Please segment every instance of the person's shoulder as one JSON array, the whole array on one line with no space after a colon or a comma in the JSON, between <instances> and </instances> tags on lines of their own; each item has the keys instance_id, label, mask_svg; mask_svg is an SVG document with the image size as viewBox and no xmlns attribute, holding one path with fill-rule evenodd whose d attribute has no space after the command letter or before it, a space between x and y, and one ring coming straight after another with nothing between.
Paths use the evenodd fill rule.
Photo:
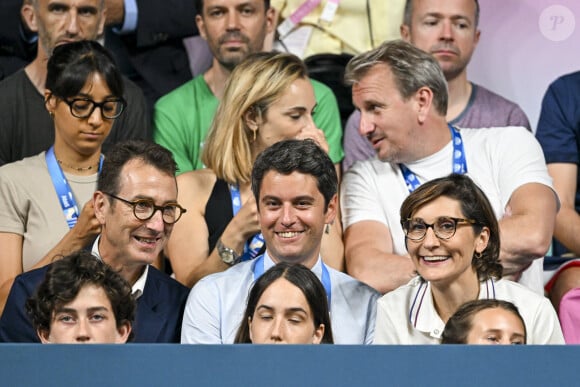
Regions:
<instances>
[{"instance_id":1,"label":"person's shoulder","mask_svg":"<svg viewBox=\"0 0 580 387\"><path fill-rule=\"evenodd\" d=\"M514 136L519 137L523 136L532 138L533 136L524 126L503 126L501 127L466 128L460 128L460 132L463 138L470 142L481 145L481 141L488 140L492 140L495 142L505 136L512 137Z\"/></svg>"},{"instance_id":2,"label":"person's shoulder","mask_svg":"<svg viewBox=\"0 0 580 387\"><path fill-rule=\"evenodd\" d=\"M124 75L122 75L123 85L125 90L124 91L125 97L129 98L133 98L137 96L143 95L142 89L130 79Z\"/></svg>"},{"instance_id":3,"label":"person's shoulder","mask_svg":"<svg viewBox=\"0 0 580 387\"><path fill-rule=\"evenodd\" d=\"M514 303L517 307L521 309L521 313L526 313L526 310L531 311L529 310L541 309L552 306L551 305L550 301L545 297L533 291L527 287L519 283L508 280L502 279L495 281L496 298Z\"/></svg>"},{"instance_id":4,"label":"person's shoulder","mask_svg":"<svg viewBox=\"0 0 580 387\"><path fill-rule=\"evenodd\" d=\"M423 286L427 286L427 283L418 276L416 276L407 283L393 290L386 293L379 298L378 303L384 305L388 305L392 303L398 303L402 300L406 300L423 285Z\"/></svg>"},{"instance_id":5,"label":"person's shoulder","mask_svg":"<svg viewBox=\"0 0 580 387\"><path fill-rule=\"evenodd\" d=\"M180 283L165 273L150 265L148 270L147 281L148 282L150 281L154 283L158 286L162 285L169 289L169 293L182 294L188 295L190 289Z\"/></svg>"},{"instance_id":6,"label":"person's shoulder","mask_svg":"<svg viewBox=\"0 0 580 387\"><path fill-rule=\"evenodd\" d=\"M327 86L327 85L317 80L310 78L310 82L312 85L315 92L315 93L334 94L331 88Z\"/></svg>"},{"instance_id":7,"label":"person's shoulder","mask_svg":"<svg viewBox=\"0 0 580 387\"><path fill-rule=\"evenodd\" d=\"M43 280L47 272L51 265L50 264L45 266L27 271L20 274L15 278L13 287L17 288L26 289L27 293L32 294Z\"/></svg>"},{"instance_id":8,"label":"person's shoulder","mask_svg":"<svg viewBox=\"0 0 580 387\"><path fill-rule=\"evenodd\" d=\"M494 281L494 285L496 289L496 294L498 299L504 299L504 296L510 298L514 297L513 301L524 301L527 303L534 302L538 303L548 299L543 296L538 294L529 288L519 283L505 279L502 279Z\"/></svg>"},{"instance_id":9,"label":"person's shoulder","mask_svg":"<svg viewBox=\"0 0 580 387\"><path fill-rule=\"evenodd\" d=\"M329 273L330 272L332 277L336 280L336 285L342 289L340 290L346 293L353 294L356 298L356 293L360 297L369 297L378 299L380 295L375 289L351 276L345 273L336 270L328 266Z\"/></svg>"},{"instance_id":10,"label":"person's shoulder","mask_svg":"<svg viewBox=\"0 0 580 387\"><path fill-rule=\"evenodd\" d=\"M216 183L217 179L216 174L210 169L204 168L199 170L187 171L177 176L177 182L180 193L184 193L184 197L189 201L205 205Z\"/></svg>"},{"instance_id":11,"label":"person's shoulder","mask_svg":"<svg viewBox=\"0 0 580 387\"><path fill-rule=\"evenodd\" d=\"M476 99L484 102L488 105L498 105L496 104L508 105L519 108L516 103L498 94L480 85L473 83L473 86L477 88L477 94Z\"/></svg>"},{"instance_id":12,"label":"person's shoulder","mask_svg":"<svg viewBox=\"0 0 580 387\"><path fill-rule=\"evenodd\" d=\"M396 175L398 166L388 162L384 162L380 160L375 156L366 160L358 160L345 172L345 176L349 175L359 175L384 176L393 173Z\"/></svg>"},{"instance_id":13,"label":"person's shoulder","mask_svg":"<svg viewBox=\"0 0 580 387\"><path fill-rule=\"evenodd\" d=\"M559 86L577 84L575 85L580 84L580 71L570 73L566 74L560 76L552 82L552 86Z\"/></svg>"},{"instance_id":14,"label":"person's shoulder","mask_svg":"<svg viewBox=\"0 0 580 387\"><path fill-rule=\"evenodd\" d=\"M215 183L217 179L216 175L214 171L208 168L204 168L198 170L188 171L181 174L177 176L177 181L179 185L186 185L189 187L202 187L211 188Z\"/></svg>"},{"instance_id":15,"label":"person's shoulder","mask_svg":"<svg viewBox=\"0 0 580 387\"><path fill-rule=\"evenodd\" d=\"M210 274L199 280L193 288L193 291L198 291L209 287L214 288L221 289L225 287L238 288L241 290L244 284L250 285L253 281L252 270L252 266L255 260L239 263L221 272Z\"/></svg>"},{"instance_id":16,"label":"person's shoulder","mask_svg":"<svg viewBox=\"0 0 580 387\"><path fill-rule=\"evenodd\" d=\"M24 69L21 69L0 81L0 92L4 92L7 90L12 90L16 87L20 86L23 82L27 80L27 77Z\"/></svg>"},{"instance_id":17,"label":"person's shoulder","mask_svg":"<svg viewBox=\"0 0 580 387\"><path fill-rule=\"evenodd\" d=\"M207 84L205 84L205 80L203 79L203 75L199 75L179 86L173 90L161 97L155 104L155 108L162 108L171 106L180 101L188 101L195 97L198 93L197 90L204 85L207 89Z\"/></svg>"},{"instance_id":18,"label":"person's shoulder","mask_svg":"<svg viewBox=\"0 0 580 387\"><path fill-rule=\"evenodd\" d=\"M42 153L36 155L24 158L20 160L5 164L0 167L0 175L4 176L5 178L9 176L26 181L29 181L30 177L30 174L33 174L39 170L45 171L47 168L45 160L45 152L40 152Z\"/></svg>"},{"instance_id":19,"label":"person's shoulder","mask_svg":"<svg viewBox=\"0 0 580 387\"><path fill-rule=\"evenodd\" d=\"M547 98L551 103L553 98L559 101L563 100L572 102L575 109L577 107L576 103L580 98L580 93L577 92L580 88L580 71L575 72L563 75L554 80L549 86L545 96L552 96L552 99Z\"/></svg>"}]
</instances>

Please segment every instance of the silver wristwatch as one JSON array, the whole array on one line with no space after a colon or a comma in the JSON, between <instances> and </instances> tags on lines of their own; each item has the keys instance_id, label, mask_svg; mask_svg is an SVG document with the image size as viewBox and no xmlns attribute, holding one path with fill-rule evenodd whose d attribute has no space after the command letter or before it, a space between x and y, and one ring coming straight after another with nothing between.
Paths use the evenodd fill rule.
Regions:
<instances>
[{"instance_id":1,"label":"silver wristwatch","mask_svg":"<svg viewBox=\"0 0 580 387\"><path fill-rule=\"evenodd\" d=\"M223 262L231 266L239 262L241 258L236 252L236 251L224 245L220 239L217 243L216 247L217 247L218 254Z\"/></svg>"}]
</instances>

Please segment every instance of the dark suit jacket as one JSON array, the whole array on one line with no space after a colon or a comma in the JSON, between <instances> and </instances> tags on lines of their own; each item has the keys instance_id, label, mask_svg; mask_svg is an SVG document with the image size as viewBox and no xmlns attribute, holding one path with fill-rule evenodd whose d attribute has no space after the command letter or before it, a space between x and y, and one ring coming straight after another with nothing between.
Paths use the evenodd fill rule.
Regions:
<instances>
[{"instance_id":1,"label":"dark suit jacket","mask_svg":"<svg viewBox=\"0 0 580 387\"><path fill-rule=\"evenodd\" d=\"M2 0L0 3L0 81L19 69L23 67L33 59L36 53L35 46L29 44L23 37L23 27L21 26L20 9L23 0Z\"/></svg>"},{"instance_id":2,"label":"dark suit jacket","mask_svg":"<svg viewBox=\"0 0 580 387\"><path fill-rule=\"evenodd\" d=\"M143 294L137 301L136 319L133 325L134 342L141 343L179 343L184 306L188 295L189 289L150 265ZM10 292L4 311L0 320L0 342L41 342L32 326L25 309L25 301L32 296L48 270L48 266L21 274L17 276Z\"/></svg>"},{"instance_id":3,"label":"dark suit jacket","mask_svg":"<svg viewBox=\"0 0 580 387\"><path fill-rule=\"evenodd\" d=\"M196 11L193 0L137 0L138 18L136 29L134 33L120 36L108 30L105 40L107 47L113 51L126 75L141 87L151 107L158 98L168 93L177 87L193 78L190 68L188 56L183 43L183 38L199 34L195 22Z\"/></svg>"}]
</instances>

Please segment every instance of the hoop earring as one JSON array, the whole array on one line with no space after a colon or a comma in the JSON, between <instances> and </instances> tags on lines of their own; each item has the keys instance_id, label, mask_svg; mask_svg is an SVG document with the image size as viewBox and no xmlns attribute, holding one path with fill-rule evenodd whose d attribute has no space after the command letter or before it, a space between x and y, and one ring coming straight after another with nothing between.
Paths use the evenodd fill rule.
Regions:
<instances>
[{"instance_id":1,"label":"hoop earring","mask_svg":"<svg viewBox=\"0 0 580 387\"><path fill-rule=\"evenodd\" d=\"M478 259L482 258L482 253L480 252L475 252L474 255L475 258Z\"/></svg>"}]
</instances>

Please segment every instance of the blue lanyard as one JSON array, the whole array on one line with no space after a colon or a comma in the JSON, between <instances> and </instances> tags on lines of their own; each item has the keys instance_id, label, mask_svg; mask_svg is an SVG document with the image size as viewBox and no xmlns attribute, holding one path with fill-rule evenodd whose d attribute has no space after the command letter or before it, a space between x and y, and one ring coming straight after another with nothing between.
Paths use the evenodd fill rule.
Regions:
<instances>
[{"instance_id":1,"label":"blue lanyard","mask_svg":"<svg viewBox=\"0 0 580 387\"><path fill-rule=\"evenodd\" d=\"M458 130L457 130L450 125L448 125L451 133L453 146L452 165L452 173L464 174L467 173L467 167L463 143L462 138ZM409 192L413 192L421 184L415 174L403 164L398 164L404 177Z\"/></svg>"},{"instance_id":2,"label":"blue lanyard","mask_svg":"<svg viewBox=\"0 0 580 387\"><path fill-rule=\"evenodd\" d=\"M327 295L329 311L331 306L331 282L329 272L326 266L322 260L320 260L321 264L322 272L321 281ZM254 281L257 281L264 273L264 255L262 255L255 260L253 267Z\"/></svg>"},{"instance_id":3,"label":"blue lanyard","mask_svg":"<svg viewBox=\"0 0 580 387\"><path fill-rule=\"evenodd\" d=\"M247 241L244 247L244 251L241 258L241 261L247 261L256 258L260 253L265 243L262 233L257 233L259 234L254 235L251 239ZM241 207L241 195L238 186L233 184L229 184L230 195L232 200L232 207L234 216L238 213Z\"/></svg>"},{"instance_id":4,"label":"blue lanyard","mask_svg":"<svg viewBox=\"0 0 580 387\"><path fill-rule=\"evenodd\" d=\"M77 204L69 184L61 168L56 159L53 146L52 145L45 155L45 159L47 164L48 170L64 214L69 229L73 228L77 222L79 213ZM100 157L98 172L100 172L103 163L104 157L102 154Z\"/></svg>"}]
</instances>

